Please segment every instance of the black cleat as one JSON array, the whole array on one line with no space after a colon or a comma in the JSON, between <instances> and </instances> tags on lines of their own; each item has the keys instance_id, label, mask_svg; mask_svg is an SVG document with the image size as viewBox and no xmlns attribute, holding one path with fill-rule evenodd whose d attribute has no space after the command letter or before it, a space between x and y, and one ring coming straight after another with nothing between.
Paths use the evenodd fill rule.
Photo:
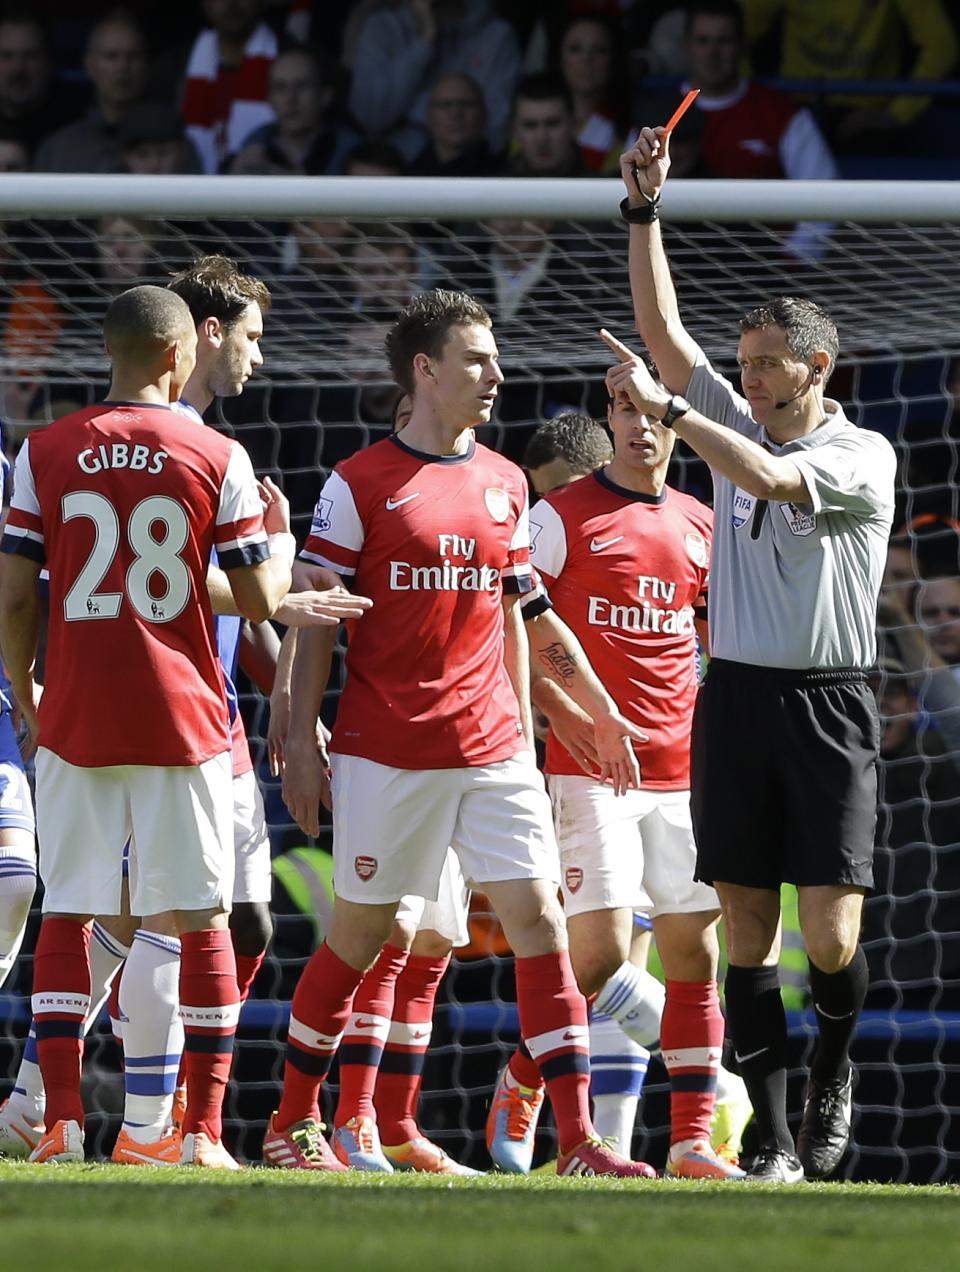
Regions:
<instances>
[{"instance_id":1,"label":"black cleat","mask_svg":"<svg viewBox=\"0 0 960 1272\"><path fill-rule=\"evenodd\" d=\"M823 1082L810 1078L807 1083L803 1115L797 1141L798 1154L807 1178L824 1180L836 1170L849 1144L852 1107L853 1072L851 1068L845 1077Z\"/></svg>"},{"instance_id":2,"label":"black cleat","mask_svg":"<svg viewBox=\"0 0 960 1272\"><path fill-rule=\"evenodd\" d=\"M747 1172L745 1182L788 1184L801 1182L804 1178L804 1169L798 1157L777 1145L765 1145L760 1148L752 1165Z\"/></svg>"}]
</instances>

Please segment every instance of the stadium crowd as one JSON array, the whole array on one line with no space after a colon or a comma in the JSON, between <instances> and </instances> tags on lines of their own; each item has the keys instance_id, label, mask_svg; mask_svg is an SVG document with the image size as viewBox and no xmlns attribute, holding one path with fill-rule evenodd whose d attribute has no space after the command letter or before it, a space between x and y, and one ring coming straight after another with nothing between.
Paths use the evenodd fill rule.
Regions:
<instances>
[{"instance_id":1,"label":"stadium crowd","mask_svg":"<svg viewBox=\"0 0 960 1272\"><path fill-rule=\"evenodd\" d=\"M797 40L798 3L488 3L484 0L405 0L349 4L205 0L202 29L192 4L152 11L72 4L37 12L8 4L0 18L0 169L5 172L377 176L611 176L642 126L667 118L680 87L696 83L702 94L672 138L674 176L826 178L883 170L893 129L898 150L948 164L952 100L905 93L785 92L768 79L946 80L957 65L958 23L947 5L876 4L873 23L856 25L858 5L834 5L832 23L849 29L843 63L821 29ZM476 421L477 436L534 470L543 419L568 417L570 405L605 419L607 394L597 355L547 356L550 343L573 345L600 323L632 329L622 229L496 218L482 224L366 224L328 219L203 225L104 215L93 222L6 222L0 243L4 442L12 449L41 425L103 397L106 382L95 352L107 314L130 287L166 283L214 243L266 290L247 294L281 357L241 395L216 384L182 398L244 442L257 468L282 477L292 526L303 542L323 470L392 433L408 385L388 378L378 352L398 313L426 288L461 288L487 308L506 363L519 350L524 373L503 387L495 413ZM960 739L960 510L943 470L956 459L956 411L945 423L911 420L908 450L903 422L877 424L901 452L893 536L879 602L879 654L870 675L882 720L875 888L864 904L863 946L871 977L867 1007L943 1012L960 1008L956 864L960 847L955 788ZM294 1141L289 1129L314 1120L326 1024L295 1009L294 1080L267 1135L268 1160L467 1172L422 1136L416 1113L434 1002L451 956L486 967L478 920L467 933L457 879L447 879L451 907L399 919L343 1025L334 1159L313 1132ZM277 854L272 877L238 900L231 926L240 997L291 998L297 973L334 925L329 854L299 847ZM630 1157L631 1122L651 1049L701 1045L659 1032L663 992L644 969L644 938L631 929L608 968L637 991L631 1030L610 987L596 1008L588 1052L616 1059L610 1085L594 1084L594 1121ZM541 1095L534 1056L520 1050L497 1080L488 1143L502 1169L528 1168ZM137 930L102 921L94 925L91 950L104 959L100 1007L113 979L112 1017L129 1025L148 944L172 1014L158 1054L176 1051L171 931L141 942L124 1000L114 975ZM719 1068L721 1122L697 1106L671 1140L731 1175L749 1108L739 1079ZM783 226L774 268L794 292L816 285L837 251L830 224ZM173 1100L177 1068L165 1066L152 1086L128 1082L119 1160L142 1161L142 1117L156 1130L155 1099ZM737 272L736 228L710 263L686 264L702 229L680 244L679 283L686 301ZM275 721L290 707L288 668L276 646L242 655L240 679L271 692ZM0 1129L0 1154L43 1122L36 1036L31 1032L14 1086L29 1097L17 1131ZM711 499L708 468L687 452L662 470L689 498ZM266 806L275 852L301 844L274 791ZM30 980L12 940L0 977L26 993ZM282 960L263 963L272 882ZM126 1058L157 1054L153 1033L132 1025ZM185 1073L198 1085L204 1052L194 1020ZM273 613L282 626L309 632L308 600L302 612ZM950 364L928 373L951 398L958 371ZM510 961L496 994L521 995ZM24 871L0 873L29 905ZM563 719L579 732L592 711L581 703ZM317 598L333 581L313 574L299 581ZM585 993L595 988L575 950L572 969ZM182 285L202 346L204 316ZM307 563L331 565L328 554L307 543ZM367 1126L376 1108L388 1159ZM365 1040L364 1013L389 1027ZM479 974L481 999L504 966ZM716 952L711 971L670 980L716 981ZM848 384L842 364L831 392L841 399ZM201 1124L218 1145L219 1121L208 1116ZM555 1113L568 1106L551 1073ZM693 1081L681 1062L676 1092ZM329 818L309 829L329 839ZM211 1085L222 1100L222 1064ZM560 446L545 462L570 461ZM741 289L756 298L756 274Z\"/></svg>"}]
</instances>

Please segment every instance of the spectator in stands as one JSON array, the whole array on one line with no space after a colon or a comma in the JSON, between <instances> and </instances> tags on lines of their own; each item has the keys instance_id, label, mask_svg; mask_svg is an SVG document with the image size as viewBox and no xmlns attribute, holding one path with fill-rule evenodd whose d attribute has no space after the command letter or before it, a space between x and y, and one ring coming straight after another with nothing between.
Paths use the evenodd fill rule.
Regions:
<instances>
[{"instance_id":1,"label":"spectator in stands","mask_svg":"<svg viewBox=\"0 0 960 1272\"><path fill-rule=\"evenodd\" d=\"M119 127L118 136L125 170L133 174L148 175L199 174L201 170L199 158L194 148L187 138L183 120L176 108L166 102L138 102L129 109Z\"/></svg>"},{"instance_id":2,"label":"spectator in stands","mask_svg":"<svg viewBox=\"0 0 960 1272\"><path fill-rule=\"evenodd\" d=\"M790 78L893 80L897 79L934 80L945 78L954 70L958 54L958 38L941 0L870 0L831 0L831 4L815 5L805 0L746 0L748 34L751 44L765 35L775 21L781 20L781 75ZM831 136L837 148L849 153L875 149L886 155L898 149L897 133L920 117L931 101L923 96L833 95L826 100L833 116Z\"/></svg>"},{"instance_id":3,"label":"spectator in stands","mask_svg":"<svg viewBox=\"0 0 960 1272\"><path fill-rule=\"evenodd\" d=\"M352 176L400 176L404 169L404 161L399 151L389 143L376 141L368 141L359 143L350 150L344 160L343 175Z\"/></svg>"},{"instance_id":4,"label":"spectator in stands","mask_svg":"<svg viewBox=\"0 0 960 1272\"><path fill-rule=\"evenodd\" d=\"M156 281L160 278L162 263L154 239L157 229L157 223L133 216L106 215L98 218L95 229L96 274L101 287L112 295L141 284Z\"/></svg>"},{"instance_id":5,"label":"spectator in stands","mask_svg":"<svg viewBox=\"0 0 960 1272\"><path fill-rule=\"evenodd\" d=\"M683 92L693 84L701 89L693 109L675 130L677 141L702 122L703 132L700 148L706 176L725 178L833 180L839 175L835 161L809 109L800 107L784 94L743 77L741 71L744 55L744 18L737 0L695 0L687 12L686 42L689 82L683 84ZM813 223L801 223L791 233L785 246L794 257L815 259L824 253L829 227ZM637 102L637 120L651 119L649 103Z\"/></svg>"},{"instance_id":6,"label":"spectator in stands","mask_svg":"<svg viewBox=\"0 0 960 1272\"><path fill-rule=\"evenodd\" d=\"M562 78L548 74L525 77L519 85L512 115L512 147L507 166L512 175L557 177L591 175L583 159L577 139L572 100Z\"/></svg>"},{"instance_id":7,"label":"spectator in stands","mask_svg":"<svg viewBox=\"0 0 960 1272\"><path fill-rule=\"evenodd\" d=\"M407 170L413 176L488 176L502 169L502 160L492 153L486 135L485 103L482 91L476 81L468 74L450 73L439 78L431 91L426 116L429 139Z\"/></svg>"},{"instance_id":8,"label":"spectator in stands","mask_svg":"<svg viewBox=\"0 0 960 1272\"><path fill-rule=\"evenodd\" d=\"M489 0L403 0L399 5L369 14L355 46L350 104L352 113L365 132L394 143L409 163L415 159L427 139L427 109L430 90L443 73L458 72L469 74L483 89L486 107L487 140L494 151L501 148L520 65L518 41L508 21L492 15Z\"/></svg>"},{"instance_id":9,"label":"spectator in stands","mask_svg":"<svg viewBox=\"0 0 960 1272\"><path fill-rule=\"evenodd\" d=\"M610 175L618 171L619 155L623 149L626 132L624 94L627 78L625 68L619 64L621 60L622 40L618 41L618 28L613 21L601 15L584 14L570 18L560 33L556 57L557 67L572 100L574 124L583 162L590 171Z\"/></svg>"},{"instance_id":10,"label":"spectator in stands","mask_svg":"<svg viewBox=\"0 0 960 1272\"><path fill-rule=\"evenodd\" d=\"M25 5L21 8L8 7L0 21L0 122L18 127L31 153L51 133L75 116L76 104L75 95L61 90L52 93L52 65L45 29L33 12Z\"/></svg>"},{"instance_id":11,"label":"spectator in stands","mask_svg":"<svg viewBox=\"0 0 960 1272\"><path fill-rule=\"evenodd\" d=\"M911 1009L957 1010L960 1005L960 801L957 797L960 757L936 730L924 729L912 679L903 663L887 657L872 674L881 720L878 832L874 866L874 890L864 904L863 945L871 971L868 1007L902 1006Z\"/></svg>"},{"instance_id":12,"label":"spectator in stands","mask_svg":"<svg viewBox=\"0 0 960 1272\"><path fill-rule=\"evenodd\" d=\"M89 34L83 63L93 85L94 95L93 105L84 117L56 131L38 148L34 166L39 171L52 172L101 173L122 171L123 159L119 131L126 114L142 93L147 61L146 42L142 31L130 13L118 10L94 25Z\"/></svg>"},{"instance_id":13,"label":"spectator in stands","mask_svg":"<svg viewBox=\"0 0 960 1272\"><path fill-rule=\"evenodd\" d=\"M234 174L272 174L333 175L341 172L346 153L361 140L355 130L337 122L334 117L337 68L332 59L323 51L299 47L280 53L270 68L269 103L275 115L274 121L260 126L248 135L227 167Z\"/></svg>"},{"instance_id":14,"label":"spectator in stands","mask_svg":"<svg viewBox=\"0 0 960 1272\"><path fill-rule=\"evenodd\" d=\"M199 154L204 172L216 173L227 156L235 152L255 128L273 121L275 112L269 102L269 69L278 52L276 36L268 24L260 19L264 0L204 0L204 11L210 26L197 36L189 56L183 92L182 110L189 136Z\"/></svg>"},{"instance_id":15,"label":"spectator in stands","mask_svg":"<svg viewBox=\"0 0 960 1272\"><path fill-rule=\"evenodd\" d=\"M380 226L371 226L354 238L347 267L353 281L352 307L355 313L366 321L393 321L398 311L408 304L418 290L417 275L417 245L404 227L387 223ZM382 342L375 347L382 349Z\"/></svg>"},{"instance_id":16,"label":"spectator in stands","mask_svg":"<svg viewBox=\"0 0 960 1272\"><path fill-rule=\"evenodd\" d=\"M30 156L28 147L19 129L14 126L0 124L0 174L6 173L25 172L30 169Z\"/></svg>"}]
</instances>

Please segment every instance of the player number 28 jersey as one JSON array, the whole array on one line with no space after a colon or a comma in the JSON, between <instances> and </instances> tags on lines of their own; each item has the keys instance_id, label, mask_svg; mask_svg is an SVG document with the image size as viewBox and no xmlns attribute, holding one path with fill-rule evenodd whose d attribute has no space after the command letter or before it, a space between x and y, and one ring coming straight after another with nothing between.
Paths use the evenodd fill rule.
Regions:
<instances>
[{"instance_id":1,"label":"player number 28 jersey","mask_svg":"<svg viewBox=\"0 0 960 1272\"><path fill-rule=\"evenodd\" d=\"M13 500L1 548L49 566L50 612L45 689L40 708L40 744L73 765L91 767L134 764L169 767L199 764L229 749L229 723L206 583L207 567L214 545L223 568L259 563L268 556L261 505L249 457L239 445L158 405L103 403L64 417L24 442L16 462Z\"/></svg>"},{"instance_id":2,"label":"player number 28 jersey","mask_svg":"<svg viewBox=\"0 0 960 1272\"><path fill-rule=\"evenodd\" d=\"M302 557L336 570L375 602L372 611L350 626L346 681L330 749L394 767L423 770L484 765L508 758L525 747L516 698L504 664L502 593L527 593L532 589L526 483L518 467L475 442L464 455L443 457L419 453L392 436L342 462L324 485Z\"/></svg>"},{"instance_id":3,"label":"player number 28 jersey","mask_svg":"<svg viewBox=\"0 0 960 1272\"><path fill-rule=\"evenodd\" d=\"M656 790L688 789L690 733L697 686L697 670L695 617L705 617L712 528L712 512L692 497L666 487L659 497L636 493L612 484L602 469L541 500L531 512L532 563L545 582L557 612L577 635L598 675L623 713L650 736L650 743L637 744L643 787ZM551 732L548 738L546 768L548 773L579 774L583 771Z\"/></svg>"}]
</instances>

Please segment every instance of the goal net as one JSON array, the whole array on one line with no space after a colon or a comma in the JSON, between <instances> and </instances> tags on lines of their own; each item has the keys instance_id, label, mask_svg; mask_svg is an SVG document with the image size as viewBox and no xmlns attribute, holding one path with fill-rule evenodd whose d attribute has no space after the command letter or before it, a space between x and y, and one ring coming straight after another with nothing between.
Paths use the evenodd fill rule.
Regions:
<instances>
[{"instance_id":1,"label":"goal net","mask_svg":"<svg viewBox=\"0 0 960 1272\"><path fill-rule=\"evenodd\" d=\"M493 421L480 439L518 462L537 423L571 408L604 419L607 350L596 334L602 325L636 348L617 183L382 179L7 178L0 194L0 406L8 457L31 430L103 395L108 380L100 324L112 296L136 282L160 282L199 253L223 252L266 281L274 298L263 341L264 366L239 397L218 400L208 418L247 446L258 473L275 476L291 500L295 531L302 542L321 483L333 464L388 433L398 393L387 372L382 338L398 307L419 290L438 285L471 290L491 308L506 379ZM664 230L685 323L714 363L732 375L739 316L771 294L803 294L827 306L841 333L841 358L830 388L856 421L889 437L901 456L896 524L902 532L902 598L911 617L931 574L959 576L957 466L960 372L960 212L949 190L924 184L891 191L868 183L712 183L676 182L664 200ZM877 694L897 745L885 735L878 842L878 894L868 901L864 936L872 974L871 996L853 1053L860 1072L850 1177L922 1181L948 1179L960 1123L960 758L949 742L959 712L937 711L923 697L931 672L902 676L895 629L885 635ZM493 1081L517 1037L511 958L497 944L456 957L441 992L424 1086L423 1119L427 1132L459 1159L484 1167L483 1123ZM267 1117L276 1102L289 993L304 959L303 924L280 914L277 940L241 1022L230 1114L234 1144L255 1159ZM88 1049L86 1094L93 1133L109 1144L122 1106L122 1086L108 1026L99 1027ZM13 1073L26 1029L34 930L0 1000L0 1096ZM265 796L275 855L302 843L262 760L267 705L247 688L242 702ZM635 1152L657 1162L665 1156L668 1105L664 1071L653 1061L636 1129ZM791 1110L800 1111L801 1067L813 1042L812 1017L791 1011ZM960 664L960 602L939 599L920 628L943 651L953 621ZM708 470L680 446L669 481L710 502ZM343 671L338 661L324 712L332 719ZM549 1153L551 1132L545 1123L537 1151Z\"/></svg>"}]
</instances>

